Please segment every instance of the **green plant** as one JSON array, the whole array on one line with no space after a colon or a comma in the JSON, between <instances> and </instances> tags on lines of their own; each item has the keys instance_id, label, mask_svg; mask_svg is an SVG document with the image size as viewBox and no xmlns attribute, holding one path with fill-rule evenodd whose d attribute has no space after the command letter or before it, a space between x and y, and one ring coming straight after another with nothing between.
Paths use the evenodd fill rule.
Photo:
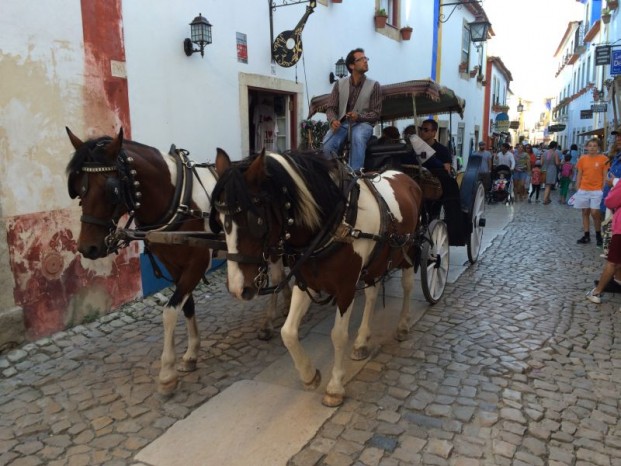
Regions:
<instances>
[{"instance_id":1,"label":"green plant","mask_svg":"<svg viewBox=\"0 0 621 466\"><path fill-rule=\"evenodd\" d=\"M329 129L329 122L323 121L308 119L309 120L304 120L300 123L301 133L301 147L304 149L319 149L325 135Z\"/></svg>"},{"instance_id":2,"label":"green plant","mask_svg":"<svg viewBox=\"0 0 621 466\"><path fill-rule=\"evenodd\" d=\"M383 16L387 17L388 15L385 9L381 8L377 10L375 15L378 16Z\"/></svg>"}]
</instances>

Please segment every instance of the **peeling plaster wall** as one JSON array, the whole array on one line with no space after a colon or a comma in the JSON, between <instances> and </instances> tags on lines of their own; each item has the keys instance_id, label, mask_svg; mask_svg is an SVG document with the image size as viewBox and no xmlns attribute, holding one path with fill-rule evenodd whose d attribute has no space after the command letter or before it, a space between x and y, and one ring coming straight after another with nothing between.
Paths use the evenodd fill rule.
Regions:
<instances>
[{"instance_id":1,"label":"peeling plaster wall","mask_svg":"<svg viewBox=\"0 0 621 466\"><path fill-rule=\"evenodd\" d=\"M0 235L0 310L16 305L23 307L28 338L37 338L80 322L84 317L103 313L140 295L141 288L137 244L117 256L96 261L85 260L77 253L76 242L80 228L78 203L68 197L65 168L73 151L65 131L67 125L81 138L115 133L122 124L128 135L130 130L126 78L112 76L111 59L123 64L124 56L120 0L99 1L51 0L36 3L10 0L3 1L0 25L2 40L0 47L0 151L0 225L5 235Z\"/></svg>"}]
</instances>

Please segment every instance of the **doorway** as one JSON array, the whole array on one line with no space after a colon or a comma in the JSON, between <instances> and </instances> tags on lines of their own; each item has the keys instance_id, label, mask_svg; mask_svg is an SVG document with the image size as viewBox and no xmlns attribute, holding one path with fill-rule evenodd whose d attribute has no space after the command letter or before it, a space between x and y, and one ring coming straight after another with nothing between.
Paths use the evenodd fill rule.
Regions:
<instances>
[{"instance_id":1,"label":"doorway","mask_svg":"<svg viewBox=\"0 0 621 466\"><path fill-rule=\"evenodd\" d=\"M257 153L264 149L268 151L283 152L294 147L297 138L292 130L294 123L291 110L293 103L293 94L272 92L266 90L248 89L249 119L249 143L250 153Z\"/></svg>"}]
</instances>

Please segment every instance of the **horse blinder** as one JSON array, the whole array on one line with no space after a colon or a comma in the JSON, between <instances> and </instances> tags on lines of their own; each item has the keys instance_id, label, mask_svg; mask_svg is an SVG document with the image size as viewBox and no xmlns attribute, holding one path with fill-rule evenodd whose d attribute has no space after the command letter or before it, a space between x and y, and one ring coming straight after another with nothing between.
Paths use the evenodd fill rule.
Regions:
<instances>
[{"instance_id":1,"label":"horse blinder","mask_svg":"<svg viewBox=\"0 0 621 466\"><path fill-rule=\"evenodd\" d=\"M107 177L104 188L106 200L111 204L115 206L122 202L121 182L119 178L115 177Z\"/></svg>"}]
</instances>

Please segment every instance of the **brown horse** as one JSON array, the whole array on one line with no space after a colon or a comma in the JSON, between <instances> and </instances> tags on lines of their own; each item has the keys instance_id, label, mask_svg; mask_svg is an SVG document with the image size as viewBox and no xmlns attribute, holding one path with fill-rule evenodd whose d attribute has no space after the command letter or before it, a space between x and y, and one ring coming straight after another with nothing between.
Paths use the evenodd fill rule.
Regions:
<instances>
[{"instance_id":1,"label":"brown horse","mask_svg":"<svg viewBox=\"0 0 621 466\"><path fill-rule=\"evenodd\" d=\"M409 176L397 171L387 171L372 178L357 178L350 175L336 161L327 161L316 155L263 153L243 164L233 166L227 154L219 148L215 162L219 178L213 192L212 229L218 224L222 226L226 237L229 291L239 299L252 299L257 292L254 280L260 259L278 255L287 257L292 274L296 277L289 313L280 333L303 382L309 388L317 388L322 377L299 342L298 329L302 319L318 292L327 292L338 306L331 336L335 354L332 372L322 403L331 407L342 404L345 391L343 384L343 359L348 337L348 325L358 281L366 283L364 315L354 343L352 357L360 360L369 356L370 325L378 291L377 283L391 268L403 269L402 278L404 297L397 332L397 339L404 339L409 331L409 302L414 279L413 266L417 261L421 233L417 228L422 197L420 188Z\"/></svg>"},{"instance_id":2,"label":"brown horse","mask_svg":"<svg viewBox=\"0 0 621 466\"><path fill-rule=\"evenodd\" d=\"M127 232L132 238L143 237L146 232L179 230L201 232L209 231L206 219L211 207L210 193L215 185L217 176L212 166L195 164L188 159L186 151L172 149L167 155L154 148L129 140L124 140L122 128L116 137L102 137L83 142L66 128L75 152L67 167L69 193L72 198L79 197L82 209L81 228L77 244L79 252L86 258L93 259L104 257L127 244ZM147 247L165 266L175 285L175 291L163 309L164 341L158 387L161 394L171 394L178 384L178 373L175 367L174 330L180 309L185 314L188 334L188 346L177 370L185 372L195 370L200 344L192 292L204 275L211 263L212 251L207 247L195 247L147 242ZM270 299L258 337L267 340L273 333L273 321L277 306L277 297L274 293ZM137 226L135 230L118 229L119 219L127 213ZM271 268L272 280L280 281L285 272L281 266ZM285 297L290 299L290 288L284 287Z\"/></svg>"}]
</instances>

